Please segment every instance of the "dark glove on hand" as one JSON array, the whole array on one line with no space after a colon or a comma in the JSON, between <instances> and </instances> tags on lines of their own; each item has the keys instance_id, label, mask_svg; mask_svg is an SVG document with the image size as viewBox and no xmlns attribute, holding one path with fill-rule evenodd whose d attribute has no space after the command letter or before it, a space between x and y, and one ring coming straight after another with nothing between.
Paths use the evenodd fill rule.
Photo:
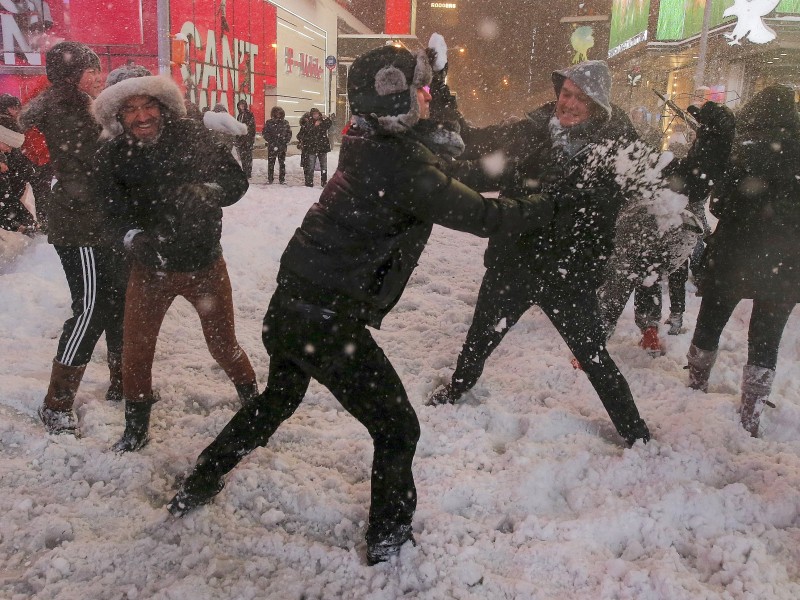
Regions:
<instances>
[{"instance_id":1,"label":"dark glove on hand","mask_svg":"<svg viewBox=\"0 0 800 600\"><path fill-rule=\"evenodd\" d=\"M732 110L724 105L709 101L699 109L695 107L689 107L696 109L691 113L695 117L700 124L697 134L698 138L706 140L712 137L718 137L721 141L732 140L735 132L735 119Z\"/></svg>"},{"instance_id":2,"label":"dark glove on hand","mask_svg":"<svg viewBox=\"0 0 800 600\"><path fill-rule=\"evenodd\" d=\"M554 209L555 203L552 197L544 194L532 194L516 199L522 204L523 216L523 229L527 230L545 227L552 221L554 214Z\"/></svg>"},{"instance_id":3,"label":"dark glove on hand","mask_svg":"<svg viewBox=\"0 0 800 600\"><path fill-rule=\"evenodd\" d=\"M151 236L145 233L137 233L127 245L130 253L138 262L145 266L158 269L165 267L165 262L158 252L157 243Z\"/></svg>"}]
</instances>

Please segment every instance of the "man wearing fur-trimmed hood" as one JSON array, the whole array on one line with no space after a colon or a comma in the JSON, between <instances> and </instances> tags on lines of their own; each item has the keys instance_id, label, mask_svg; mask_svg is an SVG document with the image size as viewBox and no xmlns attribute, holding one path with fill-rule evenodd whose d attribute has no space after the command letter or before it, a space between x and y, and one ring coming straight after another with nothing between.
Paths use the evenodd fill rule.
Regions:
<instances>
[{"instance_id":1,"label":"man wearing fur-trimmed hood","mask_svg":"<svg viewBox=\"0 0 800 600\"><path fill-rule=\"evenodd\" d=\"M96 163L98 190L113 216L118 240L133 258L125 308L122 382L126 422L125 433L113 447L117 452L136 451L147 443L151 406L159 399L152 386L152 365L159 328L170 305L179 294L188 300L198 312L209 350L236 387L240 400L244 403L258 393L254 370L235 336L231 286L221 247L222 208L239 201L249 185L240 167L225 148L214 143L210 134L199 122L185 118L185 105L179 89L170 79L158 76L128 78L104 90L95 101L94 112L109 140L98 152Z\"/></svg>"},{"instance_id":2,"label":"man wearing fur-trimmed hood","mask_svg":"<svg viewBox=\"0 0 800 600\"><path fill-rule=\"evenodd\" d=\"M410 538L416 499L412 463L420 431L418 420L401 381L366 326L379 327L384 316L397 304L435 223L485 237L504 230L541 226L551 217L551 203L545 199L503 200L487 199L441 172L442 162L418 140L416 125L427 116L430 96L424 88L430 81L431 68L426 55L387 45L356 58L348 72L348 95L356 122L343 139L338 167L316 204L312 206L282 255L277 287L265 316L262 338L270 355L269 377L266 389L256 400L241 409L210 446L206 448L168 508L177 516L209 501L224 487L223 476L256 447L265 445L280 424L297 410L313 377L329 388L340 403L366 427L374 442L370 514L366 533L368 563L390 560Z\"/></svg>"}]
</instances>

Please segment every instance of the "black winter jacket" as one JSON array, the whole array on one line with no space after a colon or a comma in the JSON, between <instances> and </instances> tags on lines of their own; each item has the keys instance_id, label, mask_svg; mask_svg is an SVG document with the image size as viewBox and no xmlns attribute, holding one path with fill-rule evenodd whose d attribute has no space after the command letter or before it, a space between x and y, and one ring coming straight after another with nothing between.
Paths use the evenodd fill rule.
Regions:
<instances>
[{"instance_id":1,"label":"black winter jacket","mask_svg":"<svg viewBox=\"0 0 800 600\"><path fill-rule=\"evenodd\" d=\"M118 242L130 229L141 229L157 242L159 253L164 260L164 265L156 265L168 271L190 272L207 268L222 255L220 243L222 208L238 201L248 189L247 179L233 157L223 146L214 144L211 133L199 122L187 118L165 122L162 134L153 145L141 145L124 134L109 141L98 152L96 162L98 190L114 219Z\"/></svg>"},{"instance_id":2,"label":"black winter jacket","mask_svg":"<svg viewBox=\"0 0 800 600\"><path fill-rule=\"evenodd\" d=\"M286 118L271 118L265 122L262 132L262 135L265 141L268 152L272 153L274 152L285 151L292 136L291 126Z\"/></svg>"},{"instance_id":3,"label":"black winter jacket","mask_svg":"<svg viewBox=\"0 0 800 600\"><path fill-rule=\"evenodd\" d=\"M463 163L452 172L459 180L480 190L500 189L502 196L513 196L538 191L546 192L555 200L555 217L546 227L521 233L500 233L491 237L484 259L487 268L497 268L544 278L550 284L565 284L578 289L595 290L605 277L605 264L613 249L616 218L626 199L610 169L598 167L590 161L592 149L598 146L608 146L607 152L614 152L638 138L627 116L617 107L613 107L611 119L589 128L586 145L569 159L553 148L548 124L554 115L555 102L550 102L528 114L527 118L479 129L472 128L462 122L462 133L466 146L463 161L500 151L505 161L505 167L499 176L489 178L480 162Z\"/></svg>"},{"instance_id":4,"label":"black winter jacket","mask_svg":"<svg viewBox=\"0 0 800 600\"><path fill-rule=\"evenodd\" d=\"M737 297L785 302L800 302L800 125L791 90L775 86L760 93L740 111L737 123L737 136L728 168L720 183L715 187L710 210L719 220L715 231L708 240L701 288L704 294L716 292Z\"/></svg>"},{"instance_id":5,"label":"black winter jacket","mask_svg":"<svg viewBox=\"0 0 800 600\"><path fill-rule=\"evenodd\" d=\"M246 125L248 129L247 135L237 136L236 141L236 145L243 147L252 147L256 133L256 124L254 115L248 108L243 111L240 111L237 117L238 121Z\"/></svg>"},{"instance_id":6,"label":"black winter jacket","mask_svg":"<svg viewBox=\"0 0 800 600\"><path fill-rule=\"evenodd\" d=\"M281 259L280 290L292 298L327 308L376 327L399 299L435 224L481 236L493 235L501 231L542 226L552 216L552 203L545 201L494 200L485 198L442 172L442 163L431 151L408 135L390 136L351 128L350 133L344 137L337 170L289 243Z\"/></svg>"},{"instance_id":7,"label":"black winter jacket","mask_svg":"<svg viewBox=\"0 0 800 600\"><path fill-rule=\"evenodd\" d=\"M51 244L65 246L106 246L111 243L104 204L95 192L92 177L92 167L95 154L100 144L98 140L101 128L90 112L91 98L73 86L59 85L47 89L34 99L25 107L20 120L25 129L35 126L45 137L57 181L48 204L48 239Z\"/></svg>"},{"instance_id":8,"label":"black winter jacket","mask_svg":"<svg viewBox=\"0 0 800 600\"><path fill-rule=\"evenodd\" d=\"M302 145L303 152L309 154L321 154L331 152L331 147L328 132L332 124L331 118L324 117L316 126L314 120L310 118L307 121L301 128L297 136Z\"/></svg>"}]
</instances>

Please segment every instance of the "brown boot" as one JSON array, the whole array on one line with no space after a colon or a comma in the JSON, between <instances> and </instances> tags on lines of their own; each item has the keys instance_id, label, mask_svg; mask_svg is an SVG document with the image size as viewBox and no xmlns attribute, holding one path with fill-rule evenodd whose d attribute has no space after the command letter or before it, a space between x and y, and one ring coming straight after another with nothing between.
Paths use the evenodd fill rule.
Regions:
<instances>
[{"instance_id":1,"label":"brown boot","mask_svg":"<svg viewBox=\"0 0 800 600\"><path fill-rule=\"evenodd\" d=\"M49 434L69 433L77 436L77 420L72 408L74 400L85 370L86 365L74 366L68 366L53 360L51 376L48 391L42 405L37 411Z\"/></svg>"},{"instance_id":2,"label":"brown boot","mask_svg":"<svg viewBox=\"0 0 800 600\"><path fill-rule=\"evenodd\" d=\"M122 379L122 354L109 351L107 357L110 379L110 384L105 396L106 401L113 402L119 402L123 400Z\"/></svg>"}]
</instances>

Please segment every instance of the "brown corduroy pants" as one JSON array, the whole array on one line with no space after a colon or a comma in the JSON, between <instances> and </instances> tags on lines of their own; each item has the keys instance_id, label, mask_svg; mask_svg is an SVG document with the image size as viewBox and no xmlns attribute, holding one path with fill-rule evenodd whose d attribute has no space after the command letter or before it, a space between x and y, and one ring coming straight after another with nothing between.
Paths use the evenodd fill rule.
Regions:
<instances>
[{"instance_id":1,"label":"brown corduroy pants","mask_svg":"<svg viewBox=\"0 0 800 600\"><path fill-rule=\"evenodd\" d=\"M177 296L183 296L197 311L210 353L235 385L255 383L256 377L248 357L237 341L235 331L231 284L224 259L220 258L206 270L193 272L164 272L146 267L134 261L128 284L124 318L123 351L123 396L131 401L152 399L152 368L159 331L167 311Z\"/></svg>"}]
</instances>

